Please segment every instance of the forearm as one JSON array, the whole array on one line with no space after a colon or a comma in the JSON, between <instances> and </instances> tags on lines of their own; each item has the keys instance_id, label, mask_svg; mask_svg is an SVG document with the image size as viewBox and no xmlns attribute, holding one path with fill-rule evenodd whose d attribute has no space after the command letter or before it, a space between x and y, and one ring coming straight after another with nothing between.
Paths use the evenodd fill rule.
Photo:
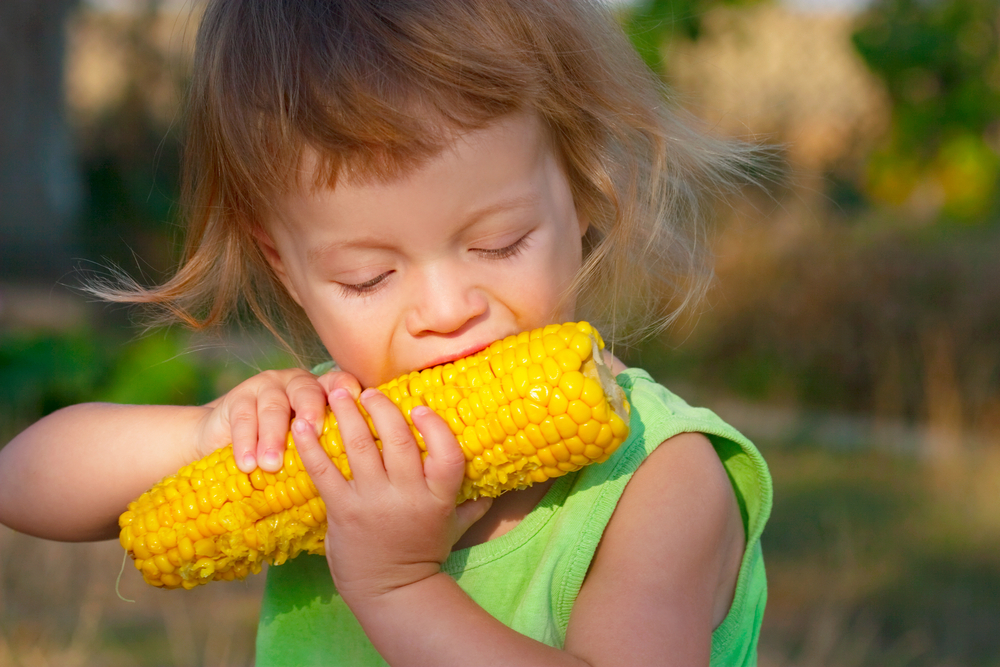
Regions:
<instances>
[{"instance_id":1,"label":"forearm","mask_svg":"<svg viewBox=\"0 0 1000 667\"><path fill-rule=\"evenodd\" d=\"M105 539L117 536L117 519L128 503L157 481L198 456L197 437L206 408L181 406L140 406L91 403L73 406L58 411L39 421L16 437L0 451L0 522L22 532L49 539L76 541Z\"/></svg>"},{"instance_id":2,"label":"forearm","mask_svg":"<svg viewBox=\"0 0 1000 667\"><path fill-rule=\"evenodd\" d=\"M579 658L525 636L502 624L466 595L454 580L443 572L371 599L352 604L352 608L373 644L390 665L429 665L436 666L477 664L482 665L562 665L578 667L588 664Z\"/></svg>"}]
</instances>

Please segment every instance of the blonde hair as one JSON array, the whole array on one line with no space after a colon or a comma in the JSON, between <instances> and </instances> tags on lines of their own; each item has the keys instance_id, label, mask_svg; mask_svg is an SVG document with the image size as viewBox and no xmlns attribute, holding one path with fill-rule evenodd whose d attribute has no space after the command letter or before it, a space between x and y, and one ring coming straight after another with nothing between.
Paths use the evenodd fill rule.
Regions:
<instances>
[{"instance_id":1,"label":"blonde hair","mask_svg":"<svg viewBox=\"0 0 1000 667\"><path fill-rule=\"evenodd\" d=\"M157 287L93 288L106 299L155 305L165 320L180 320L198 329L212 328L248 312L295 351L306 352L316 341L311 325L275 276L256 243L254 230L268 214L273 195L286 187L306 147L321 155L323 176L331 186L337 178L386 178L438 153L446 137L440 128L477 129L506 114L529 111L541 118L564 164L579 214L589 222L584 266L577 280L579 312L612 339L622 340L663 327L704 293L712 275L704 241L705 197L735 179L747 163L745 149L698 133L667 102L659 83L637 56L603 2L589 0L210 0L199 29L193 77L188 101L183 196L188 225L184 258L175 276Z\"/></svg>"}]
</instances>

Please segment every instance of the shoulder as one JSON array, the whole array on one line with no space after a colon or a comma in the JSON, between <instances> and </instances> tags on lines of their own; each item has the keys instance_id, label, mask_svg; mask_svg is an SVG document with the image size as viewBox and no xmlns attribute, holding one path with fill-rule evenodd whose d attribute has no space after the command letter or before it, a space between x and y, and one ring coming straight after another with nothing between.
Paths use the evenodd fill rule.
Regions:
<instances>
[{"instance_id":1,"label":"shoulder","mask_svg":"<svg viewBox=\"0 0 1000 667\"><path fill-rule=\"evenodd\" d=\"M628 483L607 526L572 613L567 634L567 649L578 643L586 652L610 650L621 644L612 640L617 635L645 638L630 647L632 664L661 664L668 655L679 664L707 664L712 631L725 616L730 606L745 543L744 527L736 497L725 469L709 439L700 433L682 433L664 440L643 462Z\"/></svg>"}]
</instances>

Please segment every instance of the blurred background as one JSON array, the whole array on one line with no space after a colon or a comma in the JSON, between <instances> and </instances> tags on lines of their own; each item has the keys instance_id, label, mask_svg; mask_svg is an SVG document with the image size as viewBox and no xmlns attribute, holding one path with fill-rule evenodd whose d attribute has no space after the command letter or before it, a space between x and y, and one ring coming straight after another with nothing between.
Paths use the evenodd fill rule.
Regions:
<instances>
[{"instance_id":1,"label":"blurred background","mask_svg":"<svg viewBox=\"0 0 1000 667\"><path fill-rule=\"evenodd\" d=\"M722 207L713 237L719 279L704 308L658 339L622 353L692 402L707 405L755 439L772 467L776 491L774 514L763 538L771 591L760 650L761 665L1000 665L1000 108L1000 8L996 0L647 0L614 4L643 58L673 87L676 100L714 132L778 146L780 166L763 186ZM145 283L162 280L178 257L180 222L176 205L182 119L179 113L200 9L192 0L4 0L0 13L0 445L44 413L86 399L142 403L205 402L260 369L293 363L265 337L244 331L209 340L177 329L144 331L132 312L95 303L74 289L86 275L116 265ZM116 594L122 552L116 543L60 544L25 537L0 526L0 665L250 665L262 577L172 595L148 588L128 565Z\"/></svg>"}]
</instances>

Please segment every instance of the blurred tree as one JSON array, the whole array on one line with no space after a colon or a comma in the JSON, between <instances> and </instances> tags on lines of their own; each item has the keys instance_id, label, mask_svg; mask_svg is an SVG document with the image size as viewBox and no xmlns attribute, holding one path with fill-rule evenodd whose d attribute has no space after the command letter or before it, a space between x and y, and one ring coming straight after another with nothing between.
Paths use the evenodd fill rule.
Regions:
<instances>
[{"instance_id":1,"label":"blurred tree","mask_svg":"<svg viewBox=\"0 0 1000 667\"><path fill-rule=\"evenodd\" d=\"M116 55L128 65L119 72L116 82L118 93L76 123L79 160L86 193L81 223L83 251L101 265L116 265L144 282L160 280L176 261L175 244L180 164L180 136L184 130L179 108L189 70L189 49L184 37L187 23L199 2L177 13L160 0L133 0L129 12L84 12L77 26L96 40L116 47Z\"/></svg>"},{"instance_id":2,"label":"blurred tree","mask_svg":"<svg viewBox=\"0 0 1000 667\"><path fill-rule=\"evenodd\" d=\"M663 60L663 46L672 39L678 37L690 40L697 40L701 34L703 16L713 7L723 5L751 4L761 0L640 0L627 4L623 14L622 23L633 44L643 59L652 70L662 76L665 70Z\"/></svg>"},{"instance_id":3,"label":"blurred tree","mask_svg":"<svg viewBox=\"0 0 1000 667\"><path fill-rule=\"evenodd\" d=\"M875 0L854 34L854 44L872 71L883 79L893 104L892 131L870 157L865 186L868 193L875 201L897 205L917 203L933 214L970 221L986 219L997 203L1000 178L1000 5L994 0Z\"/></svg>"},{"instance_id":4,"label":"blurred tree","mask_svg":"<svg viewBox=\"0 0 1000 667\"><path fill-rule=\"evenodd\" d=\"M81 199L80 185L73 156L71 136L65 120L63 92L63 62L66 20L77 0L4 0L0 5L0 128L0 261L2 279L42 277L51 277L65 271L74 238L74 227Z\"/></svg>"}]
</instances>

